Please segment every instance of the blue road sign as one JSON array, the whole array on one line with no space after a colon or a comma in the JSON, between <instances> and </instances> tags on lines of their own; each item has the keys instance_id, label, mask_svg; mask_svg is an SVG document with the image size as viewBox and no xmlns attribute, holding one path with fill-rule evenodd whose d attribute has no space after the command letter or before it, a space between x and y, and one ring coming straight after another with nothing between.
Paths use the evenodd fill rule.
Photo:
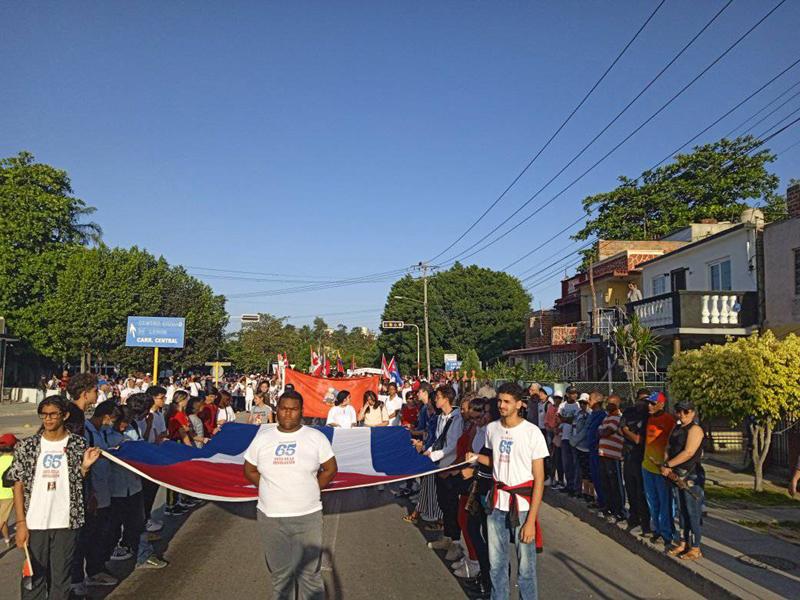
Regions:
<instances>
[{"instance_id":1,"label":"blue road sign","mask_svg":"<svg viewBox=\"0 0 800 600\"><path fill-rule=\"evenodd\" d=\"M167 317L153 317L129 316L127 325L126 346L135 347L183 348L184 344L185 318Z\"/></svg>"},{"instance_id":2,"label":"blue road sign","mask_svg":"<svg viewBox=\"0 0 800 600\"><path fill-rule=\"evenodd\" d=\"M449 361L445 363L445 371L456 371L460 369L463 363L463 361Z\"/></svg>"}]
</instances>

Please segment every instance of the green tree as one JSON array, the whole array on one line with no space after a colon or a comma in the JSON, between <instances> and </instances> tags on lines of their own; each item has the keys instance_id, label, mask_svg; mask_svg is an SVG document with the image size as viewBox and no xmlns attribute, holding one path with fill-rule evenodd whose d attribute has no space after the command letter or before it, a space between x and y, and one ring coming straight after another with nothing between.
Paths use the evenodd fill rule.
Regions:
<instances>
[{"instance_id":1,"label":"green tree","mask_svg":"<svg viewBox=\"0 0 800 600\"><path fill-rule=\"evenodd\" d=\"M20 335L29 348L47 354L53 342L48 328L46 301L55 291L58 275L72 254L90 243L99 241L102 232L97 224L84 220L96 210L73 195L70 179L65 171L35 162L32 154L22 151L18 156L0 160L0 314L6 317L9 328L16 334Z\"/></svg>"},{"instance_id":2,"label":"green tree","mask_svg":"<svg viewBox=\"0 0 800 600\"><path fill-rule=\"evenodd\" d=\"M654 372L656 369L655 362L661 351L660 338L652 333L651 329L641 325L637 315L633 313L629 323L616 329L614 335L614 340L619 351L620 359L627 376L634 389L638 389L640 383L644 381L646 371L649 365Z\"/></svg>"},{"instance_id":3,"label":"green tree","mask_svg":"<svg viewBox=\"0 0 800 600\"><path fill-rule=\"evenodd\" d=\"M588 197L583 200L583 207L587 214L596 213L573 239L651 240L705 218L721 220L736 220L744 209L749 206L748 201L760 200L767 215L785 214L785 199L775 194L780 181L777 176L767 171L767 165L777 158L767 149L757 150L759 142L751 136L734 140L722 139L714 143L696 147L691 154L677 154L672 163L645 172L637 179L620 176L620 184L615 190ZM585 259L583 267L587 268L589 256L596 256L596 249L583 250Z\"/></svg>"},{"instance_id":4,"label":"green tree","mask_svg":"<svg viewBox=\"0 0 800 600\"><path fill-rule=\"evenodd\" d=\"M471 377L473 369L478 375L483 372L478 354L475 349L470 349L467 353L463 361L460 371L464 372Z\"/></svg>"},{"instance_id":5,"label":"green tree","mask_svg":"<svg viewBox=\"0 0 800 600\"><path fill-rule=\"evenodd\" d=\"M505 273L474 266L465 267L456 262L451 269L436 274L429 279L428 289L431 356L431 367L443 367L444 352L455 352L464 357L470 349L475 349L484 360L492 360L501 356L503 350L520 346L524 340L524 323L529 311L530 297L517 279ZM382 318L386 320L402 320L420 325L424 336L423 295L423 282L408 275L394 283L389 293ZM413 328L383 332L378 339L378 350L388 356L394 355L405 373L416 366L416 334Z\"/></svg>"},{"instance_id":6,"label":"green tree","mask_svg":"<svg viewBox=\"0 0 800 600\"><path fill-rule=\"evenodd\" d=\"M693 401L705 417L718 416L727 418L734 427L751 418L749 426L754 441L753 458L755 466L754 488L758 491L763 490L763 465L768 453L775 424L789 415L800 413L800 338L793 334L780 341L769 330L762 335L755 334L720 345L707 345L698 350L683 352L677 356L669 367L668 376L671 394L674 402L685 400Z\"/></svg>"}]
</instances>

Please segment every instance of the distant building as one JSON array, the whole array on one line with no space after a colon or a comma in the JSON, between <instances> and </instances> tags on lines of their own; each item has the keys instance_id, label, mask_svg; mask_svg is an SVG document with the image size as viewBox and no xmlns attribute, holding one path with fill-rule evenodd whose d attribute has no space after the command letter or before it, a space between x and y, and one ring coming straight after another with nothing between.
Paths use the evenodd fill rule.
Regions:
<instances>
[{"instance_id":1,"label":"distant building","mask_svg":"<svg viewBox=\"0 0 800 600\"><path fill-rule=\"evenodd\" d=\"M787 203L789 218L766 225L763 232L764 272L763 284L764 290L764 328L772 330L777 336L782 337L790 333L800 334L800 184L795 184L787 189Z\"/></svg>"}]
</instances>

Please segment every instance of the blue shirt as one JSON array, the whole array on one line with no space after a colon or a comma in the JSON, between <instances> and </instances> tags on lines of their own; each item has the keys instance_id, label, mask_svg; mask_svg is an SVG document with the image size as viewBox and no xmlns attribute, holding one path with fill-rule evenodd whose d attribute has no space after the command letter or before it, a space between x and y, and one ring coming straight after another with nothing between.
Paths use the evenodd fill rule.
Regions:
<instances>
[{"instance_id":1,"label":"blue shirt","mask_svg":"<svg viewBox=\"0 0 800 600\"><path fill-rule=\"evenodd\" d=\"M597 451L598 449L599 437L597 433L600 426L607 415L607 414L604 410L591 411L587 427L586 442L590 451Z\"/></svg>"},{"instance_id":2,"label":"blue shirt","mask_svg":"<svg viewBox=\"0 0 800 600\"><path fill-rule=\"evenodd\" d=\"M431 416L426 416L426 432L427 434L424 443L424 448L426 449L430 448L433 444L436 438L436 433L438 421L438 415L435 414ZM427 406L425 410L427 411Z\"/></svg>"}]
</instances>

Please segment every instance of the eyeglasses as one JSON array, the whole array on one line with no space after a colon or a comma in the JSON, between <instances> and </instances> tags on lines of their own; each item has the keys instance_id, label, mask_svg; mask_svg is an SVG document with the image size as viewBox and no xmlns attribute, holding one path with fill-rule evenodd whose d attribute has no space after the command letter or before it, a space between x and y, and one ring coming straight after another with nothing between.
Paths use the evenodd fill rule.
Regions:
<instances>
[{"instance_id":1,"label":"eyeglasses","mask_svg":"<svg viewBox=\"0 0 800 600\"><path fill-rule=\"evenodd\" d=\"M62 416L65 413L59 412L41 412L43 413L39 413L39 417L41 420L52 419L56 419Z\"/></svg>"}]
</instances>

